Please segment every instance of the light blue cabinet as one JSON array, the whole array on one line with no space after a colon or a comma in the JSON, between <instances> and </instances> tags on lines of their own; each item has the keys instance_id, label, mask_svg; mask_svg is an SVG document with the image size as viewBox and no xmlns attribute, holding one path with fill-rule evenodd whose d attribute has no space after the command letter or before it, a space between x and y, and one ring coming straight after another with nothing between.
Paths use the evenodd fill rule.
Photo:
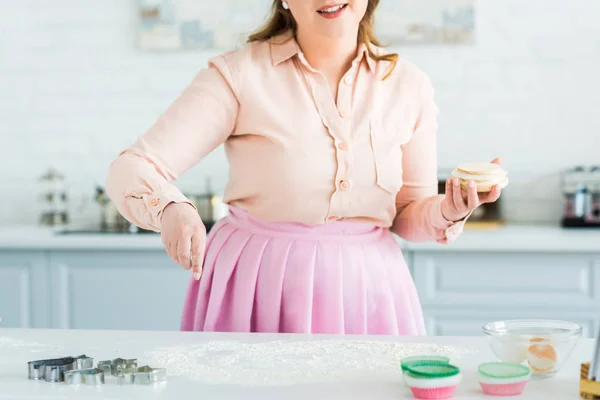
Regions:
<instances>
[{"instance_id":1,"label":"light blue cabinet","mask_svg":"<svg viewBox=\"0 0 600 400\"><path fill-rule=\"evenodd\" d=\"M481 335L483 324L491 321L524 318L569 320L583 325L584 336L596 335L600 313L600 255L572 252L543 253L533 252L486 252L439 251L435 252L414 252L413 259L414 280L422 303L429 335L459 335L464 336Z\"/></svg>"},{"instance_id":2,"label":"light blue cabinet","mask_svg":"<svg viewBox=\"0 0 600 400\"><path fill-rule=\"evenodd\" d=\"M64 250L60 251L0 251L0 315L2 327L92 329L178 330L190 273L181 269L162 251L111 251Z\"/></svg>"},{"instance_id":3,"label":"light blue cabinet","mask_svg":"<svg viewBox=\"0 0 600 400\"><path fill-rule=\"evenodd\" d=\"M51 249L43 251L16 251L0 250L0 316L3 327L142 330L178 330L184 301L190 279L190 271L184 271L169 258L163 249L159 247L103 251L98 249ZM571 252L548 254L541 252L487 252L464 250L447 251L420 249L405 249L404 253L422 302L428 333L432 335L481 335L481 326L488 321L517 318L565 319L583 324L585 336L593 335L600 320L600 254Z\"/></svg>"},{"instance_id":4,"label":"light blue cabinet","mask_svg":"<svg viewBox=\"0 0 600 400\"><path fill-rule=\"evenodd\" d=\"M50 289L48 282L49 271L46 259L46 254L42 251L1 251L0 256L0 316L1 320L0 327L12 327L35 328L48 327L50 323L49 309Z\"/></svg>"},{"instance_id":5,"label":"light blue cabinet","mask_svg":"<svg viewBox=\"0 0 600 400\"><path fill-rule=\"evenodd\" d=\"M109 252L87 251L58 251L50 253L49 266L52 273L52 328L107 329L178 330L190 273L183 270L170 259L164 251L149 251L113 251Z\"/></svg>"}]
</instances>

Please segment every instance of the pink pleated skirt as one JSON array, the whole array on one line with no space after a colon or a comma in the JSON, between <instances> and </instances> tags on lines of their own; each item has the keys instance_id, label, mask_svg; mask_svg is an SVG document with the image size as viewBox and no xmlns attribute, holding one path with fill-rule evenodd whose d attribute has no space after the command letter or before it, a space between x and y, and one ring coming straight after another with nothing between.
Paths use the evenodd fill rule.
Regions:
<instances>
[{"instance_id":1,"label":"pink pleated skirt","mask_svg":"<svg viewBox=\"0 0 600 400\"><path fill-rule=\"evenodd\" d=\"M208 237L202 276L199 282L191 278L184 306L181 329L187 331L354 334L425 335L425 330L421 306L413 281L399 247L389 230L369 224L341 221L318 226L311 226L295 223L264 223L238 208L232 207L229 215L214 226Z\"/></svg>"}]
</instances>

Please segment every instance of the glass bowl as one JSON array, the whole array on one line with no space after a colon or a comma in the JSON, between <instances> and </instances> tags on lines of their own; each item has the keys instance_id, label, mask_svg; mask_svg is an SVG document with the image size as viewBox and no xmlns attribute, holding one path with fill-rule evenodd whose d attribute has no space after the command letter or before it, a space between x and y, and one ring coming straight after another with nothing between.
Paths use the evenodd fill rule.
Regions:
<instances>
[{"instance_id":1,"label":"glass bowl","mask_svg":"<svg viewBox=\"0 0 600 400\"><path fill-rule=\"evenodd\" d=\"M548 378L553 376L558 372L570 355L574 347L582 334L582 326L575 323L564 321L527 319L529 320L512 320L491 322L483 326L483 332L488 336L491 349L498 359L504 362L521 364L525 363L532 369L532 378Z\"/></svg>"}]
</instances>

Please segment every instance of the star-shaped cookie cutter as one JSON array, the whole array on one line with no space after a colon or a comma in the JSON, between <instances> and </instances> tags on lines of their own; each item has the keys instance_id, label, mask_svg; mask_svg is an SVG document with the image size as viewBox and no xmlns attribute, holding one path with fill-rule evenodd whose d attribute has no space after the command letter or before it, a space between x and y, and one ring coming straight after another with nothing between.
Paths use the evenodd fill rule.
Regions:
<instances>
[{"instance_id":1,"label":"star-shaped cookie cutter","mask_svg":"<svg viewBox=\"0 0 600 400\"><path fill-rule=\"evenodd\" d=\"M119 371L138 367L137 366L137 359L127 359L117 358L112 360L100 361L98 364L98 368L103 371L105 375L119 376Z\"/></svg>"},{"instance_id":2,"label":"star-shaped cookie cutter","mask_svg":"<svg viewBox=\"0 0 600 400\"><path fill-rule=\"evenodd\" d=\"M93 368L93 358L83 355L75 357L65 357L52 359L38 360L28 362L28 379L33 380L43 380L47 382L63 382L65 379L65 373L75 369L82 369Z\"/></svg>"},{"instance_id":3,"label":"star-shaped cookie cutter","mask_svg":"<svg viewBox=\"0 0 600 400\"><path fill-rule=\"evenodd\" d=\"M82 384L91 385L101 385L105 383L105 378L104 373L101 369L97 368L92 368L90 369L80 369L68 371L65 374L65 379L67 384L74 385Z\"/></svg>"},{"instance_id":4,"label":"star-shaped cookie cutter","mask_svg":"<svg viewBox=\"0 0 600 400\"><path fill-rule=\"evenodd\" d=\"M136 368L129 368L121 370L118 375L118 380L119 384L130 384L145 385L162 382L167 380L167 372L165 368L152 368L148 366L144 366Z\"/></svg>"}]
</instances>

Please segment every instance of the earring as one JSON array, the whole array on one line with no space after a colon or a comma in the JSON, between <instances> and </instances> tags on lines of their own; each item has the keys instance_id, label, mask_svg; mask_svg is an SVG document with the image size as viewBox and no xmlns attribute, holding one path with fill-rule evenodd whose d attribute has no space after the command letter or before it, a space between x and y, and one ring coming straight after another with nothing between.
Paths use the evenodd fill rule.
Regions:
<instances>
[{"instance_id":1,"label":"earring","mask_svg":"<svg viewBox=\"0 0 600 400\"><path fill-rule=\"evenodd\" d=\"M282 6L285 10L289 10L289 6L287 2L286 1L282 1Z\"/></svg>"}]
</instances>

